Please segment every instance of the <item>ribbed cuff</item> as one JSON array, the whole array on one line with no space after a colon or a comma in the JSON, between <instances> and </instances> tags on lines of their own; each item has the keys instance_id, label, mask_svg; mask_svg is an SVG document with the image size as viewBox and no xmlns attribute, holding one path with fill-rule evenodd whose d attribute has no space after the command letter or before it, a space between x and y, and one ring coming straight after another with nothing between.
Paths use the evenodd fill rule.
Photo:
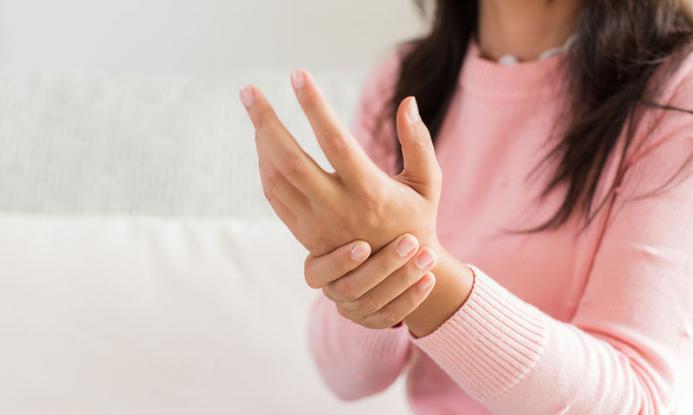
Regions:
<instances>
[{"instance_id":1,"label":"ribbed cuff","mask_svg":"<svg viewBox=\"0 0 693 415\"><path fill-rule=\"evenodd\" d=\"M378 357L390 357L401 354L407 347L409 343L409 337L408 328L401 326L396 328L376 329L370 329L359 325L338 315L338 320L339 330L348 335L344 336L352 341L352 346L357 346L360 353L367 356Z\"/></svg>"},{"instance_id":2,"label":"ribbed cuff","mask_svg":"<svg viewBox=\"0 0 693 415\"><path fill-rule=\"evenodd\" d=\"M474 273L475 277L474 287L465 304L448 320L434 332L422 338L412 338L413 343L427 354L471 395L481 401L490 400L507 391L523 379L531 370L542 355L547 336L546 319L542 312L513 295L473 265L467 264Z\"/></svg>"},{"instance_id":3,"label":"ribbed cuff","mask_svg":"<svg viewBox=\"0 0 693 415\"><path fill-rule=\"evenodd\" d=\"M330 345L333 350L338 351L343 356L352 356L356 353L363 356L382 358L395 356L400 354L408 348L409 342L409 336L408 329L403 325L397 328L377 329L370 329L359 325L343 317L337 312L335 304L324 296L317 301L322 302L321 306L328 308L323 318L327 318L325 331L335 333L329 339L339 339L338 343Z\"/></svg>"}]
</instances>

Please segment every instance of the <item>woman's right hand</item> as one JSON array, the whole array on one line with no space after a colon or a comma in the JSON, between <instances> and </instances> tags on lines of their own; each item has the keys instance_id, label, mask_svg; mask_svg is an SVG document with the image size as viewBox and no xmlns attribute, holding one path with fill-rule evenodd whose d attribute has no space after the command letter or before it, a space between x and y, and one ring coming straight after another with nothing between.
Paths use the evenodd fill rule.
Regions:
<instances>
[{"instance_id":1,"label":"woman's right hand","mask_svg":"<svg viewBox=\"0 0 693 415\"><path fill-rule=\"evenodd\" d=\"M317 257L309 255L305 262L305 280L310 287L323 290L326 297L336 303L338 312L344 317L367 328L378 329L388 328L397 325L411 313L428 297L435 283L435 276L429 271L436 265L436 255L429 247L420 248L417 240L412 234L403 234L371 256L371 246L364 241L355 241L342 246L327 254Z\"/></svg>"}]
</instances>

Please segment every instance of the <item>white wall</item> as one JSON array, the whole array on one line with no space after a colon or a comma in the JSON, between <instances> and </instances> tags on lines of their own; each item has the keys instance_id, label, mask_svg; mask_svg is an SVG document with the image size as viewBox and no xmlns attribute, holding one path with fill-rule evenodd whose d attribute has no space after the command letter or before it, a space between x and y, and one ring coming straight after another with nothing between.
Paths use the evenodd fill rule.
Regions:
<instances>
[{"instance_id":1,"label":"white wall","mask_svg":"<svg viewBox=\"0 0 693 415\"><path fill-rule=\"evenodd\" d=\"M397 41L413 36L422 30L422 23L410 0L176 0L0 0L0 70L15 72L39 70L78 70L102 72L213 74L271 65L275 69L353 64L369 64Z\"/></svg>"}]
</instances>

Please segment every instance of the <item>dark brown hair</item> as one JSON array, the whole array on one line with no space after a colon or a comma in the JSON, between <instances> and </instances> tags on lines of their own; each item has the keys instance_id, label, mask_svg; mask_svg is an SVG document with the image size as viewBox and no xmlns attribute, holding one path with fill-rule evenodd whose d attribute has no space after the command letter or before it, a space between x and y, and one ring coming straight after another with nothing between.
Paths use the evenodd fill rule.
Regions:
<instances>
[{"instance_id":1,"label":"dark brown hair","mask_svg":"<svg viewBox=\"0 0 693 415\"><path fill-rule=\"evenodd\" d=\"M566 196L554 216L541 225L525 231L534 232L559 227L567 221L576 209L581 209L588 225L602 206L593 211L597 186L609 156L614 152L621 133L634 121L639 105L693 113L688 109L672 108L654 103L657 87L650 85L656 70L666 62L680 62L690 51L693 40L693 20L689 0L584 0L576 28L577 37L569 52L570 113L574 114L560 140L547 154L540 166L550 160L558 160L557 168L541 196L545 197L561 184L566 184ZM427 36L407 43L401 61L400 71L393 95L385 111L389 118L393 116L400 101L410 95L416 96L422 118L429 128L435 142L454 94L469 42L476 33L479 8L478 0L437 0L431 31ZM624 153L631 144L633 134L625 134ZM424 0L416 0L423 10Z\"/></svg>"}]
</instances>

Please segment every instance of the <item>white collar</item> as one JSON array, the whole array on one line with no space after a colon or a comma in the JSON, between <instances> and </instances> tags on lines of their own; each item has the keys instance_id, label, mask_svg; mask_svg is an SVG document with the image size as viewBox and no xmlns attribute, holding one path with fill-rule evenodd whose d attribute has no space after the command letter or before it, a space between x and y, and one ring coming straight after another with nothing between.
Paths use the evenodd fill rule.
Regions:
<instances>
[{"instance_id":1,"label":"white collar","mask_svg":"<svg viewBox=\"0 0 693 415\"><path fill-rule=\"evenodd\" d=\"M566 41L562 46L558 47L551 48L541 53L537 60L542 61L548 59L553 56L566 52L573 44L577 38L577 34L572 34L574 35L569 36ZM520 63L519 59L515 55L511 54L504 54L496 61L502 65L508 66Z\"/></svg>"}]
</instances>

